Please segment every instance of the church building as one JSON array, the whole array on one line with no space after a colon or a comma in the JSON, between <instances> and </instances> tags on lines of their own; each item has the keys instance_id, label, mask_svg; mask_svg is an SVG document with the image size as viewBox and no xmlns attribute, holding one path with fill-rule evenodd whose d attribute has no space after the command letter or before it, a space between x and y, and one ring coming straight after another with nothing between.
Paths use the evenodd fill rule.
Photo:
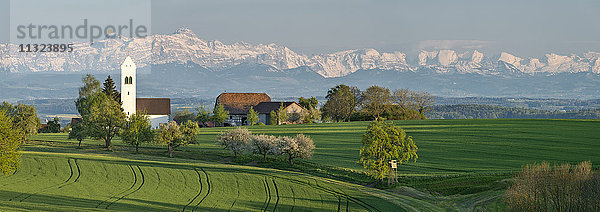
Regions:
<instances>
[{"instance_id":1,"label":"church building","mask_svg":"<svg viewBox=\"0 0 600 212\"><path fill-rule=\"evenodd\" d=\"M126 115L129 116L135 113L144 111L149 117L153 129L157 129L161 124L165 124L169 122L171 117L170 98L137 98L136 93L137 80L136 75L136 66L131 57L127 57L121 66L121 96L122 106Z\"/></svg>"}]
</instances>

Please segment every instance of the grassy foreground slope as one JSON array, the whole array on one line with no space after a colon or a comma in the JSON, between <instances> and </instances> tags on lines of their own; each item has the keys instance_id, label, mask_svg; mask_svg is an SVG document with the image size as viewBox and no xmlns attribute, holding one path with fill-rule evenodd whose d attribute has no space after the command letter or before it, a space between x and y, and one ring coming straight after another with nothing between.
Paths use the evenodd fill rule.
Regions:
<instances>
[{"instance_id":1,"label":"grassy foreground slope","mask_svg":"<svg viewBox=\"0 0 600 212\"><path fill-rule=\"evenodd\" d=\"M407 210L479 210L498 211L505 210L502 195L508 179L525 164L544 161L555 162L578 162L590 159L596 169L600 164L600 120L519 120L501 119L499 120L436 120L396 121L397 125L403 127L414 139L419 148L419 158L416 163L403 164L400 169L400 186L383 190L372 189L358 186L361 195L368 192L367 201L386 210L393 207L381 199L386 199ZM310 136L314 139L316 147L313 158L308 163L298 162L296 168L288 167L284 161L260 162L260 156L231 161L232 154L214 143L216 135L229 128L204 128L198 137L197 144L181 147L175 157L193 159L188 161L205 161L213 163L244 164L254 160L259 160L258 166L311 173L324 177L365 184L364 175L360 174L362 169L358 164L361 137L369 122L364 122L276 126L260 126L248 127L255 133L292 136L298 133L303 133ZM66 140L67 134L40 134L32 139L51 142L35 142L25 147L29 151L67 153L75 151L87 154L102 154L102 142L85 140L82 149L75 149L76 142ZM149 157L165 160L165 147L157 145L144 145L141 155L132 155L133 148L125 146L117 139L114 143L114 152L110 154L125 158L141 159L142 155L156 155ZM241 166L219 165L241 169L257 169L280 173L293 173L289 172L256 168L254 163L249 163L250 166ZM237 197L237 192L230 193L222 198L231 199ZM204 165L186 167L192 176L195 172L189 171ZM294 176L299 175L326 181L326 179L295 173ZM336 189L339 181L332 184L318 184L322 186L329 185ZM4 201L1 205L17 204L10 201ZM339 167L347 170L333 173ZM334 196L333 210L337 210ZM371 201L371 194L378 197ZM280 191L291 193L291 189ZM131 169L121 169L130 173ZM253 208L260 210L262 206ZM326 204L325 208L332 208ZM210 170L206 170L210 176Z\"/></svg>"},{"instance_id":2,"label":"grassy foreground slope","mask_svg":"<svg viewBox=\"0 0 600 212\"><path fill-rule=\"evenodd\" d=\"M127 159L106 155L33 152L25 152L22 167L12 176L0 176L0 210L81 211L99 210L140 211L257 211L261 210L278 211L304 211L308 210L331 211L347 210L356 211L397 211L403 209L396 205L367 193L375 189L357 186L296 173L259 168L217 164L207 164L165 159L164 161Z\"/></svg>"},{"instance_id":3,"label":"grassy foreground slope","mask_svg":"<svg viewBox=\"0 0 600 212\"><path fill-rule=\"evenodd\" d=\"M586 160L590 160L595 166L600 165L600 120L528 120L496 119L494 120L424 120L396 121L395 124L406 130L408 136L412 136L419 148L418 153L419 157L416 163L408 163L402 166L399 171L402 175L443 175L465 173L486 173L511 172L520 169L522 165L535 162L547 161L552 162L578 162ZM258 133L293 136L297 133L303 133L313 138L316 145L315 153L311 161L316 163L352 169L361 170L360 166L356 163L359 159L360 142L362 134L368 125L367 121L346 123L275 126L257 126L248 128L253 132ZM199 137L200 146L207 148L218 148L214 143L214 138L224 128L203 128Z\"/></svg>"}]
</instances>

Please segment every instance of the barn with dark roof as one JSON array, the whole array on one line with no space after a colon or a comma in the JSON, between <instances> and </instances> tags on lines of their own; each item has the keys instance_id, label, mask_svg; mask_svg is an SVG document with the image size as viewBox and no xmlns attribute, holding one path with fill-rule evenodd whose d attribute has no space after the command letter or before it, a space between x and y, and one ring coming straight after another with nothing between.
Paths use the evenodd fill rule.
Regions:
<instances>
[{"instance_id":1,"label":"barn with dark roof","mask_svg":"<svg viewBox=\"0 0 600 212\"><path fill-rule=\"evenodd\" d=\"M236 126L247 125L247 115L252 107L259 115L259 122L266 124L270 124L271 115L269 114L273 111L277 111L282 105L288 114L302 114L306 110L296 102L272 102L270 97L264 93L222 93L217 98L215 102L215 107L222 105L230 114L229 119L226 124ZM287 120L280 123L291 123Z\"/></svg>"},{"instance_id":2,"label":"barn with dark roof","mask_svg":"<svg viewBox=\"0 0 600 212\"><path fill-rule=\"evenodd\" d=\"M253 108L259 115L259 121L265 124L270 124L271 112L276 111L281 107L289 114L303 114L307 110L299 104L295 102L262 102L258 104ZM278 124L295 124L289 120L285 120ZM297 118L301 120L297 120L298 123L303 121L298 116Z\"/></svg>"},{"instance_id":3,"label":"barn with dark roof","mask_svg":"<svg viewBox=\"0 0 600 212\"><path fill-rule=\"evenodd\" d=\"M271 98L267 94L263 93L221 93L216 99L215 104L215 108L221 105L230 113L230 116L227 124L238 126L246 124L247 115L249 112L250 108L255 106L262 102L271 102Z\"/></svg>"}]
</instances>

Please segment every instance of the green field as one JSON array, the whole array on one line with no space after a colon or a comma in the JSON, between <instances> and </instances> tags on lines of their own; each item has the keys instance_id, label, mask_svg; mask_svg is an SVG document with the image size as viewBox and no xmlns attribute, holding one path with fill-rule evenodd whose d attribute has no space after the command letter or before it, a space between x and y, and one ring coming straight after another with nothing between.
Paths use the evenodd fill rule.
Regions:
<instances>
[{"instance_id":1,"label":"green field","mask_svg":"<svg viewBox=\"0 0 600 212\"><path fill-rule=\"evenodd\" d=\"M290 211L322 210L383 211L396 210L396 205L367 193L376 189L358 188L354 185L301 174L267 169L217 164L206 164L174 160L170 161L137 160L99 155L27 152L24 156L22 168L13 176L0 177L0 209L9 210L77 210L81 211L96 210L177 211L246 211L261 210Z\"/></svg>"},{"instance_id":2,"label":"green field","mask_svg":"<svg viewBox=\"0 0 600 212\"><path fill-rule=\"evenodd\" d=\"M165 147L157 145L145 145L141 154L132 154L133 148L125 146L117 139L114 143L114 152L102 151L102 142L86 140L80 149L75 142L66 140L66 134L43 134L33 137L35 141L25 147L23 166L14 176L0 177L0 210L167 210L230 210L237 211L260 210L284 211L291 210L328 210L409 211L474 210L503 210L502 194L513 173L524 164L543 161L574 163L590 159L596 168L600 162L600 120L423 120L419 121L396 121L415 141L419 148L417 162L404 164L400 169L400 186L382 189L371 188L366 177L356 163L359 157L360 138L369 122L276 126L258 126L249 128L255 133L282 135L306 134L314 139L316 147L314 157L291 168L281 159L262 162L256 157L247 156L232 160L232 155L215 144L215 136L227 128L206 128L201 130L197 143L178 149L175 159L165 158Z\"/></svg>"},{"instance_id":3,"label":"green field","mask_svg":"<svg viewBox=\"0 0 600 212\"><path fill-rule=\"evenodd\" d=\"M418 152L419 158L416 163L409 163L403 166L400 172L404 175L445 175L455 173L487 173L510 172L517 170L524 164L543 161L556 162L569 162L573 163L585 160L589 160L600 166L600 121L578 120L505 120L430 120L396 121L396 124L406 130L408 136L412 136L419 148ZM316 144L315 156L309 161L322 164L359 170L362 168L356 163L359 157L360 142L362 134L368 125L368 121L348 123L250 127L253 133L263 134L286 135L291 136L297 133L303 133L313 138ZM217 128L203 129L199 139L204 147L211 148L218 148L214 143L214 137L225 129Z\"/></svg>"}]
</instances>

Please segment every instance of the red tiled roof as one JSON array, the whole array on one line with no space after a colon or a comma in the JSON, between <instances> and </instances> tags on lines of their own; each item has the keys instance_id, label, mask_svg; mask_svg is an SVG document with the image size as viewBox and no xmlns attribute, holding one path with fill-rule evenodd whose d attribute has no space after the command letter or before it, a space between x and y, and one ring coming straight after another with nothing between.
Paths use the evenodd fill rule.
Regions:
<instances>
[{"instance_id":1,"label":"red tiled roof","mask_svg":"<svg viewBox=\"0 0 600 212\"><path fill-rule=\"evenodd\" d=\"M270 102L271 98L267 94L263 93L223 93L218 96L216 100L215 107L221 104L228 111L232 114L247 114L250 108L251 107L256 105L262 102Z\"/></svg>"},{"instance_id":2,"label":"red tiled roof","mask_svg":"<svg viewBox=\"0 0 600 212\"><path fill-rule=\"evenodd\" d=\"M136 111L139 112L144 111L149 115L171 115L170 99L168 98L137 98L136 101Z\"/></svg>"}]
</instances>

